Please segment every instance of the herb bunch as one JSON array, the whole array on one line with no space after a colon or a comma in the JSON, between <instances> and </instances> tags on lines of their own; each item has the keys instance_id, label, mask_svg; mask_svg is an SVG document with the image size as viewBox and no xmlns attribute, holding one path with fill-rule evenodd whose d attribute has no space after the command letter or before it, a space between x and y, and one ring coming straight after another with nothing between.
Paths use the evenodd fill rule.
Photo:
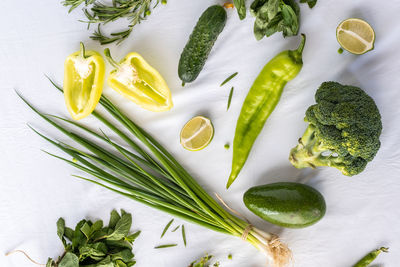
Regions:
<instances>
[{"instance_id":1,"label":"herb bunch","mask_svg":"<svg viewBox=\"0 0 400 267\"><path fill-rule=\"evenodd\" d=\"M103 226L103 220L98 220L93 223L89 220L82 219L76 226L74 230L65 226L65 221L61 217L57 222L57 234L61 240L65 250L63 254L56 260L49 258L45 267L85 267L106 266L127 267L135 265L134 255L132 252L132 244L139 235L140 231L130 234L129 233L132 223L132 215L121 209L121 216L117 211L112 210L108 226Z\"/></svg>"},{"instance_id":2,"label":"herb bunch","mask_svg":"<svg viewBox=\"0 0 400 267\"><path fill-rule=\"evenodd\" d=\"M134 26L144 20L151 14L151 10L156 7L159 3L166 4L168 0L112 0L112 3L104 3L99 0L66 0L62 2L64 6L70 7L69 9L69 13L82 4L85 6L82 10L87 19L86 21L81 21L88 23L88 29L91 24L97 24L97 28L91 37L91 39L98 41L103 45L115 42L120 43L128 37L132 31ZM129 22L127 29L117 32L113 32L108 36L103 34L100 28L103 25L120 19L121 18L126 18Z\"/></svg>"},{"instance_id":3,"label":"herb bunch","mask_svg":"<svg viewBox=\"0 0 400 267\"><path fill-rule=\"evenodd\" d=\"M254 34L257 40L261 39L265 36L269 37L270 36L277 32L282 32L284 37L297 35L299 31L300 15L300 9L298 3L293 0L255 0L250 7L251 14L256 18L254 25ZM300 3L307 3L311 9L316 4L317 0L300 0Z\"/></svg>"}]
</instances>

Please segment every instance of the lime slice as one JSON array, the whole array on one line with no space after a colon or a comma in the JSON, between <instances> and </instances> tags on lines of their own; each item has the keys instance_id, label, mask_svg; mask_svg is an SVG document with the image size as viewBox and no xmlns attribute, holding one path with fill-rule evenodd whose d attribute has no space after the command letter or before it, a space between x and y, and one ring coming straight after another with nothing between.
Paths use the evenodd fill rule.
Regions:
<instances>
[{"instance_id":1,"label":"lime slice","mask_svg":"<svg viewBox=\"0 0 400 267\"><path fill-rule=\"evenodd\" d=\"M373 29L366 21L359 19L355 18L351 18L345 20L338 25L336 32L336 36L339 43L344 49L354 54L363 54L373 49L374 48L375 34Z\"/></svg>"},{"instance_id":2,"label":"lime slice","mask_svg":"<svg viewBox=\"0 0 400 267\"><path fill-rule=\"evenodd\" d=\"M202 149L206 147L211 141L214 133L214 129L211 122L208 118L201 116L196 116L187 122L181 131L180 136L180 141L183 147L188 150L193 151L197 151Z\"/></svg>"}]
</instances>

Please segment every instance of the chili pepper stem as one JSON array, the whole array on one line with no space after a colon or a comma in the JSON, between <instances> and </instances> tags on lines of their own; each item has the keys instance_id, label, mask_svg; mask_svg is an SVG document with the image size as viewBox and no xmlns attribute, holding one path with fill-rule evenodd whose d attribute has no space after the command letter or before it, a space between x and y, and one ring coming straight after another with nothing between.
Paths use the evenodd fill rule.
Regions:
<instances>
[{"instance_id":1,"label":"chili pepper stem","mask_svg":"<svg viewBox=\"0 0 400 267\"><path fill-rule=\"evenodd\" d=\"M302 62L302 52L303 52L306 40L306 35L301 33L302 39L297 49L295 50L289 51L290 55L294 60L296 63L301 64Z\"/></svg>"},{"instance_id":2,"label":"chili pepper stem","mask_svg":"<svg viewBox=\"0 0 400 267\"><path fill-rule=\"evenodd\" d=\"M86 59L87 58L85 50L85 46L84 46L83 42L80 42L80 54L83 59Z\"/></svg>"},{"instance_id":3,"label":"chili pepper stem","mask_svg":"<svg viewBox=\"0 0 400 267\"><path fill-rule=\"evenodd\" d=\"M113 66L118 69L120 68L120 64L113 59L111 55L110 49L109 48L105 48L107 49L104 49L104 53L109 63Z\"/></svg>"}]
</instances>

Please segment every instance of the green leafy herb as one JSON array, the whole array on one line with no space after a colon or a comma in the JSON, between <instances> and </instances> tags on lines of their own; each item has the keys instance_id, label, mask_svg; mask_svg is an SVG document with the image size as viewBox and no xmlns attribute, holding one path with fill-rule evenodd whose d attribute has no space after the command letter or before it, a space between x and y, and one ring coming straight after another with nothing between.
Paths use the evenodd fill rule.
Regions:
<instances>
[{"instance_id":1,"label":"green leafy herb","mask_svg":"<svg viewBox=\"0 0 400 267\"><path fill-rule=\"evenodd\" d=\"M300 3L307 3L310 8L312 8L316 5L317 1L318 0L300 0Z\"/></svg>"},{"instance_id":2,"label":"green leafy herb","mask_svg":"<svg viewBox=\"0 0 400 267\"><path fill-rule=\"evenodd\" d=\"M232 79L239 73L237 72L236 72L232 74L223 81L220 85L220 87L221 87L231 80Z\"/></svg>"},{"instance_id":3,"label":"green leafy herb","mask_svg":"<svg viewBox=\"0 0 400 267\"><path fill-rule=\"evenodd\" d=\"M229 94L228 98L227 107L227 111L229 110L231 103L233 95L234 89L234 87L232 87Z\"/></svg>"},{"instance_id":4,"label":"green leafy herb","mask_svg":"<svg viewBox=\"0 0 400 267\"><path fill-rule=\"evenodd\" d=\"M172 230L172 232L174 232L178 230L180 226L179 224L177 227Z\"/></svg>"},{"instance_id":5,"label":"green leafy herb","mask_svg":"<svg viewBox=\"0 0 400 267\"><path fill-rule=\"evenodd\" d=\"M185 228L183 224L181 228L182 232L182 236L184 244L185 248L187 244L186 240L186 237Z\"/></svg>"},{"instance_id":6,"label":"green leafy herb","mask_svg":"<svg viewBox=\"0 0 400 267\"><path fill-rule=\"evenodd\" d=\"M297 35L299 30L299 23L300 9L297 3L293 0L255 0L250 7L252 15L256 17L254 25L254 34L257 40L261 39L265 36L269 37L270 36L277 32L282 32L284 37Z\"/></svg>"},{"instance_id":7,"label":"green leafy herb","mask_svg":"<svg viewBox=\"0 0 400 267\"><path fill-rule=\"evenodd\" d=\"M233 0L234 5L237 10L238 15L241 21L242 20L246 17L246 9L245 0Z\"/></svg>"},{"instance_id":8,"label":"green leafy herb","mask_svg":"<svg viewBox=\"0 0 400 267\"><path fill-rule=\"evenodd\" d=\"M57 222L57 234L62 241L65 249L64 254L56 260L49 258L45 267L68 267L91 266L98 266L109 267L113 266L122 267L131 266L136 263L134 256L131 245L141 232L139 231L133 234L129 235L129 231L132 223L132 215L122 210L120 215L114 209L111 213L109 225L103 228L103 221L99 220L93 223L88 220L81 220L76 226L74 230L65 226L65 221L61 217ZM71 243L67 243L68 239ZM85 265L89 263L92 265Z\"/></svg>"},{"instance_id":9,"label":"green leafy herb","mask_svg":"<svg viewBox=\"0 0 400 267\"><path fill-rule=\"evenodd\" d=\"M108 3L98 0L66 0L62 2L64 6L69 7L69 13L79 6L83 4L84 8L82 10L87 20L82 22L88 23L88 29L91 24L98 24L97 32L95 30L91 38L100 42L102 45L114 42L120 43L128 37L132 31L133 27L147 18L151 13L152 8L155 8L159 3L166 4L167 0L113 0L112 3ZM120 19L125 17L129 22L127 28L121 31L111 33L109 37L101 33L100 26Z\"/></svg>"},{"instance_id":10,"label":"green leafy herb","mask_svg":"<svg viewBox=\"0 0 400 267\"><path fill-rule=\"evenodd\" d=\"M169 228L172 223L173 223L174 219L171 219L167 224L164 229L162 233L160 238L162 238L164 236L166 232Z\"/></svg>"},{"instance_id":11,"label":"green leafy herb","mask_svg":"<svg viewBox=\"0 0 400 267\"><path fill-rule=\"evenodd\" d=\"M154 249L158 249L165 248L174 247L178 245L176 244L164 244L166 245L161 245L154 247Z\"/></svg>"}]
</instances>

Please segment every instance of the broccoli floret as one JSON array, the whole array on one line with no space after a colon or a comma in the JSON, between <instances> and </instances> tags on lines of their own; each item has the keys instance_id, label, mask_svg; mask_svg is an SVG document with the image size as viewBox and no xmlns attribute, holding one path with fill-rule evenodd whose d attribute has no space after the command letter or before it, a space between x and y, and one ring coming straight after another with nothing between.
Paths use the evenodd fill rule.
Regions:
<instances>
[{"instance_id":1,"label":"broccoli floret","mask_svg":"<svg viewBox=\"0 0 400 267\"><path fill-rule=\"evenodd\" d=\"M289 159L296 168L301 168L323 166L335 167L341 171L344 175L351 176L361 173L365 168L368 162L374 158L380 146L380 141L379 139L382 129L381 117L378 109L373 99L369 96L360 88L353 86L342 85L336 82L324 82L319 88L316 93L315 98L317 104L310 106L306 112L305 120L309 125L304 134L299 140L299 144L291 150Z\"/></svg>"}]
</instances>

